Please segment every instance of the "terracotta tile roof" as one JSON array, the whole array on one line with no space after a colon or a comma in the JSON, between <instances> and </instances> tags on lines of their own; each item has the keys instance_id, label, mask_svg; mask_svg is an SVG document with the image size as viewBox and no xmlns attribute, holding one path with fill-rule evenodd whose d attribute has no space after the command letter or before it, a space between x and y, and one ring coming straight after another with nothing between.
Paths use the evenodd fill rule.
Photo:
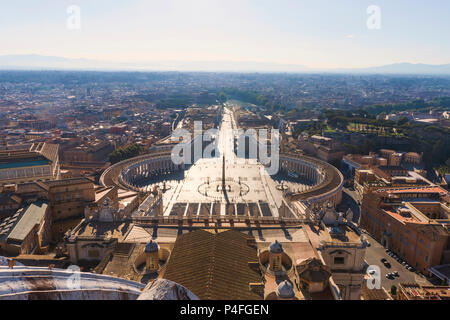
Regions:
<instances>
[{"instance_id":1,"label":"terracotta tile roof","mask_svg":"<svg viewBox=\"0 0 450 320\"><path fill-rule=\"evenodd\" d=\"M411 216L412 217L405 217L398 213L388 210L384 210L384 212L385 212L393 218L401 222L406 222L422 224L427 224L427 222L422 222L415 219Z\"/></svg>"},{"instance_id":2,"label":"terracotta tile roof","mask_svg":"<svg viewBox=\"0 0 450 320\"><path fill-rule=\"evenodd\" d=\"M249 268L249 263L258 261L256 248L248 244L248 240L254 240L254 238L243 233L231 230L215 234L204 230L200 230L178 236L172 252L161 277L181 284L203 300L258 300L263 298L258 294L249 290L249 283L257 283L262 281L261 271Z\"/></svg>"},{"instance_id":3,"label":"terracotta tile roof","mask_svg":"<svg viewBox=\"0 0 450 320\"><path fill-rule=\"evenodd\" d=\"M435 223L431 225L429 222L425 222L419 221L411 217L409 218L388 210L384 210L387 214L401 222L408 223L408 225L416 229L416 231L421 233L431 240L436 241L438 240L440 236L448 236L448 232L446 231L445 227L440 224Z\"/></svg>"},{"instance_id":4,"label":"terracotta tile roof","mask_svg":"<svg viewBox=\"0 0 450 320\"><path fill-rule=\"evenodd\" d=\"M393 189L395 188L389 189L381 189L377 190L377 192L397 194L408 193L438 193L442 196L447 195L448 191L440 187L436 186L427 186L429 187L409 188L403 188Z\"/></svg>"}]
</instances>

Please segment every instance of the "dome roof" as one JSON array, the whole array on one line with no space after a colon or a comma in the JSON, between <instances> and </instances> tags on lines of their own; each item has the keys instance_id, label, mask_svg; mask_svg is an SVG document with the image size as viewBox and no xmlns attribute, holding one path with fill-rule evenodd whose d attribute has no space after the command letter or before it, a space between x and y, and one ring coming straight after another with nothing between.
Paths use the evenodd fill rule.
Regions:
<instances>
[{"instance_id":1,"label":"dome roof","mask_svg":"<svg viewBox=\"0 0 450 320\"><path fill-rule=\"evenodd\" d=\"M293 288L293 285L288 280L284 280L286 281L283 281L279 284L276 292L279 297L287 299L290 298L294 297L295 295Z\"/></svg>"},{"instance_id":2,"label":"dome roof","mask_svg":"<svg viewBox=\"0 0 450 320\"><path fill-rule=\"evenodd\" d=\"M283 248L281 244L282 243L279 243L276 239L275 242L271 243L269 247L269 251L272 253L281 253L283 252Z\"/></svg>"},{"instance_id":3,"label":"dome roof","mask_svg":"<svg viewBox=\"0 0 450 320\"><path fill-rule=\"evenodd\" d=\"M145 251L147 253L153 252L157 252L159 250L159 246L157 242L152 240L151 240L146 244L144 252Z\"/></svg>"},{"instance_id":4,"label":"dome roof","mask_svg":"<svg viewBox=\"0 0 450 320\"><path fill-rule=\"evenodd\" d=\"M137 300L199 300L199 298L186 288L178 283L164 279L157 279L157 280L148 284L143 291Z\"/></svg>"}]
</instances>

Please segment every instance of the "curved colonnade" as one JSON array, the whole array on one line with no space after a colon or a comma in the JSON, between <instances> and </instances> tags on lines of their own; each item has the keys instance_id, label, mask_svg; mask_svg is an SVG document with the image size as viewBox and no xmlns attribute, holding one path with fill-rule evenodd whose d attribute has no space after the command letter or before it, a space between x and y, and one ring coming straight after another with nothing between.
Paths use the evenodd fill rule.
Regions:
<instances>
[{"instance_id":1,"label":"curved colonnade","mask_svg":"<svg viewBox=\"0 0 450 320\"><path fill-rule=\"evenodd\" d=\"M341 200L343 183L343 176L335 167L323 161L310 157L302 155L280 154L280 170L287 172L295 172L300 177L312 182L313 186L303 191L285 194L292 201L308 201L312 203L322 203L328 200L337 205ZM161 153L149 154L126 160L110 167L103 173L100 179L100 183L104 186L108 186L115 185L125 189L136 191L145 191L144 188L139 187L139 182L144 179L148 179L154 176L158 176L172 173L177 171L184 170L184 164L176 165L172 162L170 153Z\"/></svg>"},{"instance_id":2,"label":"curved colonnade","mask_svg":"<svg viewBox=\"0 0 450 320\"><path fill-rule=\"evenodd\" d=\"M280 157L280 170L291 172L294 172L300 176L305 178L314 183L313 187L301 192L292 193L287 195L290 200L295 201L308 201L312 203L322 203L327 201L331 201L335 205L340 203L342 196L342 191L344 180L343 176L338 169L326 162L310 157L302 155L301 156L288 154L282 154Z\"/></svg>"},{"instance_id":3,"label":"curved colonnade","mask_svg":"<svg viewBox=\"0 0 450 320\"><path fill-rule=\"evenodd\" d=\"M136 191L143 191L141 188L137 187L133 181L124 178L123 173L128 173L131 177L131 173L136 174L136 181L144 176L140 177L137 175L145 171L140 169L144 163L147 168L152 168L151 163L158 163L161 168L168 167L172 164L170 152L163 152L161 153L153 153L131 158L115 164L106 169L100 177L100 184L105 187L116 186L125 189ZM151 175L146 174L149 178ZM165 164L161 166L161 162ZM128 170L132 168L134 170Z\"/></svg>"},{"instance_id":4,"label":"curved colonnade","mask_svg":"<svg viewBox=\"0 0 450 320\"><path fill-rule=\"evenodd\" d=\"M184 164L176 165L173 162L170 153L166 155L160 155L151 157L147 159L139 160L124 168L122 170L118 178L119 183L135 191L144 191L138 184L140 181L148 179L152 177L169 174L177 171L184 170Z\"/></svg>"}]
</instances>

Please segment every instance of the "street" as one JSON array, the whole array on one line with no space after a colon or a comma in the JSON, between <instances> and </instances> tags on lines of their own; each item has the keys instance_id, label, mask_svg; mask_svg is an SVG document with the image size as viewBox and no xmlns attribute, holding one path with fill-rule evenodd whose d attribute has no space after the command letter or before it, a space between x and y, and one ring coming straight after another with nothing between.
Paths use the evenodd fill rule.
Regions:
<instances>
[{"instance_id":1,"label":"street","mask_svg":"<svg viewBox=\"0 0 450 320\"><path fill-rule=\"evenodd\" d=\"M381 285L389 292L392 285L396 285L396 286L400 283L408 283L415 282L419 284L426 285L431 285L426 278L413 272L409 271L400 263L392 257L387 254L384 247L368 234L364 232L365 235L370 244L366 251L365 259L368 265L375 265L379 267L381 272ZM398 270L399 277L395 277L391 280L386 278L386 274L390 273ZM391 268L387 268L380 260L384 258L391 264Z\"/></svg>"},{"instance_id":2,"label":"street","mask_svg":"<svg viewBox=\"0 0 450 320\"><path fill-rule=\"evenodd\" d=\"M392 285L398 286L399 283L408 283L415 282L424 285L428 285L431 283L423 276L407 270L400 262L387 254L386 249L380 243L364 230L362 230L370 244L366 251L365 259L369 266L374 264L380 268L381 276L381 285L388 291L390 291ZM354 222L358 221L360 214L360 207L358 204L360 197L354 189L343 187L343 203L346 207L350 207L354 214ZM395 277L391 279L386 278L386 274L397 271L400 277ZM392 267L388 268L381 262L383 258L387 260Z\"/></svg>"}]
</instances>

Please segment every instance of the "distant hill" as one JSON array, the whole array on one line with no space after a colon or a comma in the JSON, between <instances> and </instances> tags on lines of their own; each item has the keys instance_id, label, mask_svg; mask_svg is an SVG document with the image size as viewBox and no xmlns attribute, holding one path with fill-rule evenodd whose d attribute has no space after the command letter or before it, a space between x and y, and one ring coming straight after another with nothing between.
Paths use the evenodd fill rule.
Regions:
<instances>
[{"instance_id":1,"label":"distant hill","mask_svg":"<svg viewBox=\"0 0 450 320\"><path fill-rule=\"evenodd\" d=\"M374 67L358 69L352 69L358 72L384 74L442 74L450 75L450 64L437 65L423 64L401 63L387 65Z\"/></svg>"},{"instance_id":2,"label":"distant hill","mask_svg":"<svg viewBox=\"0 0 450 320\"><path fill-rule=\"evenodd\" d=\"M33 70L40 69L101 69L111 67L111 65L102 61L91 60L87 59L73 59L53 56L31 55L5 55L0 57L0 69L24 70L29 69Z\"/></svg>"},{"instance_id":3,"label":"distant hill","mask_svg":"<svg viewBox=\"0 0 450 320\"><path fill-rule=\"evenodd\" d=\"M380 74L419 74L442 75L450 75L450 64L436 65L423 64L401 63L366 68L350 69L315 69L309 68L303 65L259 62L229 61L192 61L188 62L176 61L162 61L142 62L122 63L96 60L86 59L74 59L62 57L37 55L5 55L0 57L0 69L19 70L76 70L145 71L208 71L241 72L275 72L298 73L357 73Z\"/></svg>"},{"instance_id":4,"label":"distant hill","mask_svg":"<svg viewBox=\"0 0 450 320\"><path fill-rule=\"evenodd\" d=\"M302 65L282 64L257 62L223 61L190 61L186 62L178 61L162 61L144 62L122 63L85 59L73 59L61 57L34 55L7 55L5 56L0 56L0 69L5 69L22 70L29 69L33 70L42 69L85 70L130 70L153 71L217 71L240 72L304 72L310 69Z\"/></svg>"}]
</instances>

